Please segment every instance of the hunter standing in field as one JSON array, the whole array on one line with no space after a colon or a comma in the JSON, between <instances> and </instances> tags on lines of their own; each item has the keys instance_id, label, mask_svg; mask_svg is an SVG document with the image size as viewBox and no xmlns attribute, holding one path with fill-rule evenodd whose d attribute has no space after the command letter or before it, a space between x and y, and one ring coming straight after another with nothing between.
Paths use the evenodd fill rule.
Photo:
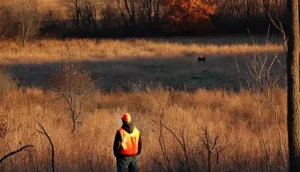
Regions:
<instances>
[{"instance_id":1,"label":"hunter standing in field","mask_svg":"<svg viewBox=\"0 0 300 172\"><path fill-rule=\"evenodd\" d=\"M122 127L117 130L114 141L114 145L113 152L114 150L114 155L116 158L117 172L138 172L138 158L137 156L141 153L142 143L139 130L131 123L131 117L129 113L125 113L122 117L122 123L123 123Z\"/></svg>"}]
</instances>

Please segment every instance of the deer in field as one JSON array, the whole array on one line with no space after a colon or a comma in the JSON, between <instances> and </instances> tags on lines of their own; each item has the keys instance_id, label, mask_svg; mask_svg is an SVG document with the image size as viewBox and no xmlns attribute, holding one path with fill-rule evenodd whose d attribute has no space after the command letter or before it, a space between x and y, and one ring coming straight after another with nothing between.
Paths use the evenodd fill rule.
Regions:
<instances>
[{"instance_id":1,"label":"deer in field","mask_svg":"<svg viewBox=\"0 0 300 172\"><path fill-rule=\"evenodd\" d=\"M205 64L206 62L206 57L204 56L202 57L198 57L198 62L199 64L202 60Z\"/></svg>"}]
</instances>

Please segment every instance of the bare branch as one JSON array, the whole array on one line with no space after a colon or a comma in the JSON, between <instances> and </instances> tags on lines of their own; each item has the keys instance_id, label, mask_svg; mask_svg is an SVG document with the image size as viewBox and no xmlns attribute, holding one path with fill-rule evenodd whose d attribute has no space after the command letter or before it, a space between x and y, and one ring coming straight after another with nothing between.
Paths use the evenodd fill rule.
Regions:
<instances>
[{"instance_id":1,"label":"bare branch","mask_svg":"<svg viewBox=\"0 0 300 172\"><path fill-rule=\"evenodd\" d=\"M160 138L163 142L162 132L162 127L168 130L174 137L180 145L183 151L185 157L185 161L187 166L187 171L190 172L189 160L187 150L186 142L184 136L184 131L183 131L181 136L183 141L181 141L177 135L176 136L175 132L162 123L162 121L164 113L164 108L162 108L162 110L160 122L153 120L152 121L160 125ZM170 170L170 162L168 158L165 153L165 146L164 141L162 146L161 144L161 146L162 150L165 155L164 156L166 163L168 166L168 170Z\"/></svg>"},{"instance_id":2,"label":"bare branch","mask_svg":"<svg viewBox=\"0 0 300 172\"><path fill-rule=\"evenodd\" d=\"M52 141L50 137L43 126L37 121L35 122L38 124L42 131L38 130L36 131L46 136L50 144L51 148L51 160L52 172L55 172L55 163L54 154L55 156L54 146Z\"/></svg>"},{"instance_id":3,"label":"bare branch","mask_svg":"<svg viewBox=\"0 0 300 172\"><path fill-rule=\"evenodd\" d=\"M25 149L31 147L35 147L32 145L26 145L20 148L15 151L9 153L4 156L0 159L0 164L5 160L11 156L12 156L20 152Z\"/></svg>"},{"instance_id":4,"label":"bare branch","mask_svg":"<svg viewBox=\"0 0 300 172\"><path fill-rule=\"evenodd\" d=\"M170 161L166 150L164 139L162 129L162 122L164 114L164 108L166 107L163 107L162 110L160 117L160 131L159 142L161 149L164 159L165 163L167 166L167 171L170 171L171 169Z\"/></svg>"}]
</instances>

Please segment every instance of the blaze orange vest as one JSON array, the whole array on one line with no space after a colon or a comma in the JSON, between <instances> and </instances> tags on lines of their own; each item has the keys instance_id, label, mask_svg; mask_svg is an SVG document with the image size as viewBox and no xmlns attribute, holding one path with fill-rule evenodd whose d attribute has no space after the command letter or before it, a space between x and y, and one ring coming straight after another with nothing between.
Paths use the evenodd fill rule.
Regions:
<instances>
[{"instance_id":1,"label":"blaze orange vest","mask_svg":"<svg viewBox=\"0 0 300 172\"><path fill-rule=\"evenodd\" d=\"M121 137L122 141L121 145L120 154L125 155L136 155L138 152L138 145L140 133L138 129L136 128L135 127L132 133L128 133L127 131L122 128L119 129L119 130Z\"/></svg>"}]
</instances>

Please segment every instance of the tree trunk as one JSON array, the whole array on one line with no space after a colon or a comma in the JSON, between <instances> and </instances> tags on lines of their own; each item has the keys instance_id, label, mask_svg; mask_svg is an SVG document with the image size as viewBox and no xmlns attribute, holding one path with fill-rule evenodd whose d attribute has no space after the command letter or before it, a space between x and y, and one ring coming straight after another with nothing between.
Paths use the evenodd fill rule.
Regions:
<instances>
[{"instance_id":1,"label":"tree trunk","mask_svg":"<svg viewBox=\"0 0 300 172\"><path fill-rule=\"evenodd\" d=\"M22 42L23 48L26 48L26 41L27 39L26 38L22 38Z\"/></svg>"},{"instance_id":2,"label":"tree trunk","mask_svg":"<svg viewBox=\"0 0 300 172\"><path fill-rule=\"evenodd\" d=\"M289 19L289 24L287 30L288 41L287 64L287 80L288 84L287 89L287 101L288 105L287 109L288 115L287 114L288 128L288 135L289 157L289 171L294 172L300 172L300 125L299 102L298 96L299 90L299 27L298 4L298 0L287 0L288 15Z\"/></svg>"},{"instance_id":3,"label":"tree trunk","mask_svg":"<svg viewBox=\"0 0 300 172\"><path fill-rule=\"evenodd\" d=\"M75 0L75 4L76 18L76 26L78 30L80 29L79 22L79 7L78 0Z\"/></svg>"},{"instance_id":4,"label":"tree trunk","mask_svg":"<svg viewBox=\"0 0 300 172\"><path fill-rule=\"evenodd\" d=\"M153 5L155 9L154 10L154 22L155 24L159 23L160 13L160 1L156 0L154 1L154 5Z\"/></svg>"},{"instance_id":5,"label":"tree trunk","mask_svg":"<svg viewBox=\"0 0 300 172\"><path fill-rule=\"evenodd\" d=\"M268 13L269 14L271 14L270 9L270 0L263 0L263 5L265 13L265 21L268 21L269 17Z\"/></svg>"},{"instance_id":6,"label":"tree trunk","mask_svg":"<svg viewBox=\"0 0 300 172\"><path fill-rule=\"evenodd\" d=\"M208 165L207 163L208 167L207 171L210 172L211 172L211 153L212 153L209 149L208 152L208 163L207 161Z\"/></svg>"},{"instance_id":7,"label":"tree trunk","mask_svg":"<svg viewBox=\"0 0 300 172\"><path fill-rule=\"evenodd\" d=\"M91 5L90 2L86 1L85 0L86 9L90 18L91 19L94 26L95 32L98 32L97 20L96 16L97 18L97 11L94 5Z\"/></svg>"},{"instance_id":8,"label":"tree trunk","mask_svg":"<svg viewBox=\"0 0 300 172\"><path fill-rule=\"evenodd\" d=\"M74 133L76 129L76 114L72 112L72 133Z\"/></svg>"}]
</instances>

